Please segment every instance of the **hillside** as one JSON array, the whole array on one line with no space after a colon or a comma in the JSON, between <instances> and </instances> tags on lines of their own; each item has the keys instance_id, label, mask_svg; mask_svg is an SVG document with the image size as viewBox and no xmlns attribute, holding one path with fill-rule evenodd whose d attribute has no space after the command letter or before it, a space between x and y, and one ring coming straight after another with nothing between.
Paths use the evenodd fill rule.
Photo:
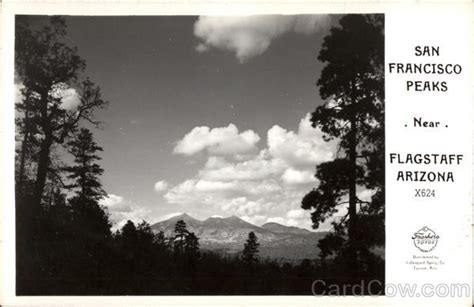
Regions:
<instances>
[{"instance_id":1,"label":"hillside","mask_svg":"<svg viewBox=\"0 0 474 307\"><path fill-rule=\"evenodd\" d=\"M187 224L188 230L195 233L199 238L201 248L217 251L228 254L234 254L241 251L248 236L249 232L253 231L256 235L260 244L260 256L283 260L294 261L306 258L313 259L318 257L319 251L317 246L319 239L323 238L326 234L325 232L314 232L296 227L289 227L274 222L265 224L260 227L247 222L235 216L225 218L213 217L201 221L186 214L182 214L152 225L151 228L155 232L163 231L166 236L170 237L174 235L174 227L177 221L182 220Z\"/></svg>"}]
</instances>

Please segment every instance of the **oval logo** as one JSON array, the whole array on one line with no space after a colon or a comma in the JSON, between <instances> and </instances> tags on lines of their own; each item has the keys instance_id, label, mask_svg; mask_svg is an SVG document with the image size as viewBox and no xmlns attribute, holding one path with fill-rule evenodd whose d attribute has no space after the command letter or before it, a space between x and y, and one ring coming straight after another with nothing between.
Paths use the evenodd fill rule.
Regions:
<instances>
[{"instance_id":1,"label":"oval logo","mask_svg":"<svg viewBox=\"0 0 474 307\"><path fill-rule=\"evenodd\" d=\"M423 227L423 228L416 232L414 234L412 238L415 246L416 247L421 251L424 252L429 252L433 250L437 245L437 244L439 237L434 231L426 226Z\"/></svg>"}]
</instances>

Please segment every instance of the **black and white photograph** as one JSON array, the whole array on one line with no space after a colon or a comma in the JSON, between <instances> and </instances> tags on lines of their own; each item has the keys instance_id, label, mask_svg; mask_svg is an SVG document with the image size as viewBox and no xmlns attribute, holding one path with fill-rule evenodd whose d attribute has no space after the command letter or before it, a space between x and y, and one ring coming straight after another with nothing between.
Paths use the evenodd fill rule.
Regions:
<instances>
[{"instance_id":1,"label":"black and white photograph","mask_svg":"<svg viewBox=\"0 0 474 307\"><path fill-rule=\"evenodd\" d=\"M230 16L201 15L121 16L15 15L14 50L15 124L15 276L16 296L305 295L338 295L342 285L349 295L384 295L385 275L385 129L384 14L277 14Z\"/></svg>"}]
</instances>

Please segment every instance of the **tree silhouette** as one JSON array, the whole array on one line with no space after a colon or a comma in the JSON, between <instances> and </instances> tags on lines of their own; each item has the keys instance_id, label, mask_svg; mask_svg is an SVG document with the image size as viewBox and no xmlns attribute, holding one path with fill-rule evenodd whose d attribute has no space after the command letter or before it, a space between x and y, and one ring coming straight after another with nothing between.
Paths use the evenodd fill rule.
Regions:
<instances>
[{"instance_id":1,"label":"tree silhouette","mask_svg":"<svg viewBox=\"0 0 474 307\"><path fill-rule=\"evenodd\" d=\"M64 195L61 190L68 189L63 177L62 161L57 156L61 149L68 149L68 141L78 133L78 128L82 121L86 121L93 126L100 126L94 118L94 111L105 107L107 103L101 98L100 89L87 78L80 78L85 67L85 61L77 54L77 49L69 44L71 40L67 37L65 18L54 16L41 24L29 25L29 16L17 16L15 26L15 82L22 85L22 99L16 103L17 145L15 189L16 193L17 284L19 291L38 290L37 284L43 284L44 288L57 289L47 284L45 280L53 280L57 272L70 269L49 266L48 261L56 256L60 258L68 253L74 254L74 248L81 240L71 241L73 221L87 220L86 216L96 216L97 220L91 219L86 223L93 228L100 229L99 233L84 232L95 237L105 237L109 232L106 214L96 205L86 206L86 202L77 203L78 194L68 202L77 204L73 207L85 206L84 214L88 210L94 210L85 215L71 216L72 204L62 204L52 208L56 204L60 204ZM65 103L65 99L72 93L75 100L74 107ZM56 220L60 211L65 221ZM55 236L54 233L62 233L64 237ZM63 247L49 247L61 243ZM78 255L84 250L77 248ZM71 247L64 244L69 240ZM34 278L42 278L41 282Z\"/></svg>"},{"instance_id":2,"label":"tree silhouette","mask_svg":"<svg viewBox=\"0 0 474 307\"><path fill-rule=\"evenodd\" d=\"M199 240L197 236L196 236L194 232L189 232L186 237L185 242L185 252L187 264L187 267L189 275L194 279L196 278L197 263L200 256L199 244Z\"/></svg>"},{"instance_id":3,"label":"tree silhouette","mask_svg":"<svg viewBox=\"0 0 474 307\"><path fill-rule=\"evenodd\" d=\"M187 256L191 259L195 260L195 259L199 258L200 254L199 247L199 240L195 234L194 232L189 232L185 239L185 252Z\"/></svg>"},{"instance_id":4,"label":"tree silhouette","mask_svg":"<svg viewBox=\"0 0 474 307\"><path fill-rule=\"evenodd\" d=\"M154 237L154 243L158 248L160 252L161 252L167 249L169 244L167 239L163 231L159 231Z\"/></svg>"},{"instance_id":5,"label":"tree silhouette","mask_svg":"<svg viewBox=\"0 0 474 307\"><path fill-rule=\"evenodd\" d=\"M186 238L188 234L188 232L186 224L183 220L179 220L175 225L175 229L174 230L175 234L174 239L174 249L177 254L182 255L184 254L186 243Z\"/></svg>"},{"instance_id":6,"label":"tree silhouette","mask_svg":"<svg viewBox=\"0 0 474 307\"><path fill-rule=\"evenodd\" d=\"M76 138L72 140L68 143L69 150L74 158L75 166L67 167L65 169L69 174L68 178L76 182L69 186L72 188L78 188L77 197L84 199L88 199L97 201L103 198L106 194L98 177L103 174L103 169L95 162L101 159L96 153L104 150L97 145L93 138L92 133L87 129L81 128Z\"/></svg>"},{"instance_id":7,"label":"tree silhouette","mask_svg":"<svg viewBox=\"0 0 474 307\"><path fill-rule=\"evenodd\" d=\"M318 228L320 224L347 205L347 213L343 218L333 222L334 234L319 242L323 257L334 253L351 262L352 267L357 267L361 255L368 252L369 247L384 242L372 234L368 236L369 229L383 230L384 186L383 178L384 174L384 76L383 72L384 54L383 17L379 15L347 15L340 18L340 27L333 27L324 40L318 59L326 64L317 83L321 97L327 101L324 105L318 107L312 114L311 121L313 126L322 129L326 140L337 140L339 145L336 159L317 165L316 176L320 182L319 186L307 194L302 201L302 209L313 210L312 215L313 227ZM357 190L368 189L375 193L371 201L360 200Z\"/></svg>"},{"instance_id":8,"label":"tree silhouette","mask_svg":"<svg viewBox=\"0 0 474 307\"><path fill-rule=\"evenodd\" d=\"M248 235L248 238L245 244L244 243L244 248L242 254L242 258L245 263L249 264L253 264L258 262L258 248L260 244L259 244L256 236L254 232L250 232Z\"/></svg>"},{"instance_id":9,"label":"tree silhouette","mask_svg":"<svg viewBox=\"0 0 474 307\"><path fill-rule=\"evenodd\" d=\"M76 138L67 143L68 147L74 159L74 165L65 168L69 178L73 183L69 185L70 191L75 191L75 195L70 198L69 202L71 210L71 223L70 227L75 235L75 240L71 245L76 247L75 254L72 256L76 270L75 276L79 280L95 280L99 277L98 274L103 267L106 260L107 249L106 249L108 242L111 238L111 224L107 212L99 205L99 200L105 196L105 192L102 187L99 177L104 171L96 162L101 159L96 153L103 150L94 141L92 134L89 130L81 128Z\"/></svg>"},{"instance_id":10,"label":"tree silhouette","mask_svg":"<svg viewBox=\"0 0 474 307\"><path fill-rule=\"evenodd\" d=\"M20 160L18 174L18 184L25 184L25 157L33 131L41 137L35 137L38 143L34 171L32 175L33 186L31 192L20 204L28 206L24 211L31 213L28 218L37 218L41 208L44 191L48 175L55 171L51 166L51 153L55 145L64 143L67 138L74 134L81 120L85 120L94 125L100 125L93 117L94 110L102 108L108 103L101 99L100 89L87 79L79 82L78 77L85 67L85 63L77 53L77 48L69 46L66 35L66 26L64 18L58 17L51 17L49 23L37 29L30 27L26 18L19 16L16 25L15 60L15 67L18 78L23 83L24 105L18 109L23 111L23 123L24 129L18 131L24 134L22 144L19 154ZM74 112L64 107L63 102L64 94L69 90L75 90L80 101ZM24 186L17 186L18 191L25 191Z\"/></svg>"},{"instance_id":11,"label":"tree silhouette","mask_svg":"<svg viewBox=\"0 0 474 307\"><path fill-rule=\"evenodd\" d=\"M74 181L69 188L76 188L76 195L69 199L71 206L73 218L73 225L80 231L89 233L95 237L99 236L105 239L111 235L110 230L111 225L107 215L103 208L99 204L99 200L103 198L106 194L98 177L103 173L103 169L95 162L101 159L97 154L98 151L102 151L102 147L97 146L90 131L84 128L82 128L76 138L68 143L69 149L74 158L74 165L64 169L69 173L68 178Z\"/></svg>"}]
</instances>

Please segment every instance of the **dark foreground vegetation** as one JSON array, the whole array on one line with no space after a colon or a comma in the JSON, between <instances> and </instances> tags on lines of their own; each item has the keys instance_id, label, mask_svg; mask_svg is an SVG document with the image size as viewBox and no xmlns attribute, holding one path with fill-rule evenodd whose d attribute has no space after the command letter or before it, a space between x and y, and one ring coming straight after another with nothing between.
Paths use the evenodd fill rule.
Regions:
<instances>
[{"instance_id":1,"label":"dark foreground vegetation","mask_svg":"<svg viewBox=\"0 0 474 307\"><path fill-rule=\"evenodd\" d=\"M269 259L258 259L258 240L252 232L239 255L224 256L208 251L200 251L198 239L184 227L177 225L174 238L166 238L162 232L154 235L146 221L136 225L130 221L114 234L105 230L101 235L84 228L79 234L72 219L62 225L52 224L48 220L49 232L41 232L49 241L39 241L37 252L36 262L39 266L27 272L27 278L18 280L19 294L28 295L243 295L312 295L313 289L322 293L329 290L317 284L313 287L314 280L323 280L328 285L348 285L347 273L332 260L321 261L305 259L300 264L294 265L287 263L282 264ZM372 280L383 280L384 263L379 261L372 268L373 272L365 272L365 286ZM64 206L62 216L68 215ZM359 278L352 283L359 283L363 280ZM380 291L381 287L374 287L376 291ZM364 288L356 291L366 291Z\"/></svg>"},{"instance_id":2,"label":"dark foreground vegetation","mask_svg":"<svg viewBox=\"0 0 474 307\"><path fill-rule=\"evenodd\" d=\"M341 142L338 159L318 166L316 175L322 183L302 200L303 208L311 210L314 228L332 215L344 196L348 196L349 212L343 219L334 222L334 231L319 243L321 254L318 260L305 260L295 266L258 258L258 238L250 232L247 242L242 242L242 253L234 256L219 255L199 249L199 238L187 230L184 221L177 222L174 237L166 238L163 233L154 234L146 221L136 225L130 221L114 233L106 210L99 203L106 194L99 179L103 171L99 164L101 147L97 145L89 128L101 125L94 117L95 112L106 107L108 103L101 98L100 88L83 75L85 64L67 38L65 19L52 16L45 25L31 25L28 17L20 16L16 21L15 69L17 80L23 85L21 101L17 101L16 136L16 287L18 295L96 295L259 294L312 294L312 282L318 279L331 284L359 284L363 281L384 280L384 260L371 252L372 248L384 245L383 122L383 21L379 16L349 15L341 18L341 27L331 31L323 45L320 60L328 63L319 82L322 98L333 99L329 108L318 108L313 115L313 125L322 127L328 138L339 138ZM74 88L81 102L72 108L64 105L64 94ZM376 191L370 202L357 199L356 187L364 187ZM365 48L349 48L361 45Z\"/></svg>"}]
</instances>

